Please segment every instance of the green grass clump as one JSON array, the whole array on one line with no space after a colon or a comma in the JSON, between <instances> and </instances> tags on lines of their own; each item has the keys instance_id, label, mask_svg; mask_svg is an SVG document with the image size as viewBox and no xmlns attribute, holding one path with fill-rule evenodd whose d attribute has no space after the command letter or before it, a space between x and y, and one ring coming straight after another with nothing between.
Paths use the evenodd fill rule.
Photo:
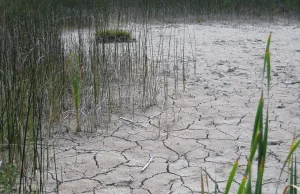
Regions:
<instances>
[{"instance_id":1,"label":"green grass clump","mask_svg":"<svg viewBox=\"0 0 300 194\"><path fill-rule=\"evenodd\" d=\"M3 166L0 165L0 193L11 193L15 192L16 187L16 183L18 174L18 171L15 166L11 165Z\"/></svg>"},{"instance_id":2,"label":"green grass clump","mask_svg":"<svg viewBox=\"0 0 300 194\"><path fill-rule=\"evenodd\" d=\"M98 31L96 35L96 39L101 42L107 43L108 42L125 42L132 41L134 40L130 32L122 29L102 29Z\"/></svg>"}]
</instances>

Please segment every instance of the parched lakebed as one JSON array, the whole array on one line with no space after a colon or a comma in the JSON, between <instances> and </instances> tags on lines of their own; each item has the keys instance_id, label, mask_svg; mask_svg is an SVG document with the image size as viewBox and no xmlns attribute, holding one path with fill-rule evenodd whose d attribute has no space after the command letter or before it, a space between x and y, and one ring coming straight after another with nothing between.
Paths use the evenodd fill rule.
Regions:
<instances>
[{"instance_id":1,"label":"parched lakebed","mask_svg":"<svg viewBox=\"0 0 300 194\"><path fill-rule=\"evenodd\" d=\"M147 90L146 95L155 95L156 101L146 100L134 108L123 107L119 113L111 115L111 122L104 128L100 126L92 132L75 133L72 117L61 125L71 129L56 134L53 138L55 148L56 170L53 162L49 171L50 175L45 188L47 193L55 193L58 187L59 193L140 194L162 194L171 193L176 194L201 193L201 173L207 176L209 192L214 192L216 182L219 192L224 192L231 168L237 158L239 158L239 168L230 192L235 193L243 177L250 147L255 116L262 85L262 78L265 47L270 32L272 32L271 53L272 76L269 107L269 141L263 188L263 193L275 193L280 170L289 150L294 131L299 135L300 113L300 24L283 22L273 23L238 23L233 24L221 23L186 24L159 24L144 26L133 24L133 35L137 41L147 35L147 41L133 48L147 47L145 57L154 64L159 63L155 70L155 82L151 87L155 87L154 94ZM280 193L288 183L284 174L278 188ZM123 48L137 42L118 44ZM152 156L153 161L144 170L143 168Z\"/></svg>"}]
</instances>

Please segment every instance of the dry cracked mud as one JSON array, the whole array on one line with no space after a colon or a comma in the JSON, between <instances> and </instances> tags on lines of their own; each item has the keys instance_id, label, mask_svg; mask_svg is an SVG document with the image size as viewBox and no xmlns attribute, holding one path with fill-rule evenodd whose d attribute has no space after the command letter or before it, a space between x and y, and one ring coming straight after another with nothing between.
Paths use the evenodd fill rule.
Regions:
<instances>
[{"instance_id":1,"label":"dry cracked mud","mask_svg":"<svg viewBox=\"0 0 300 194\"><path fill-rule=\"evenodd\" d=\"M195 24L151 25L150 30L153 34L153 42L158 41L161 34L171 35L175 31L182 37L194 34L195 48L186 48L187 65L189 65L186 91L180 90L179 94L169 96L167 110L154 106L142 111L136 111L134 118L130 115L115 115L108 131L100 129L93 133L77 133L69 132L55 136L56 165L57 177L52 161L46 188L47 193L55 193L58 186L59 193L139 194L176 194L201 193L200 177L202 168L208 175L209 189L212 193L216 182L220 193L224 192L227 179L235 160L240 156L240 166L230 193L235 193L243 176L251 139L253 124L260 93L262 69L264 52L268 35L272 32L271 54L272 68L272 80L269 109L270 113L270 126L268 151L263 188L264 193L274 193L283 161L287 155L294 131L299 135L300 113L300 27L299 23L278 22L277 24L259 23L224 24L218 23ZM152 155L154 160L143 172L142 169ZM286 184L284 176L279 186L281 192ZM197 67L195 75L193 67L195 60Z\"/></svg>"}]
</instances>

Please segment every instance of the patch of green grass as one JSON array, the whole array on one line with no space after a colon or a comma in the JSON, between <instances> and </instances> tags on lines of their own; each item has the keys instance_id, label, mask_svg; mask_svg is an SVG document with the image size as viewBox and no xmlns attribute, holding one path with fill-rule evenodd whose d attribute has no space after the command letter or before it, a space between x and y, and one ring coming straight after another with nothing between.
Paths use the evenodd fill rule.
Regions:
<instances>
[{"instance_id":1,"label":"patch of green grass","mask_svg":"<svg viewBox=\"0 0 300 194\"><path fill-rule=\"evenodd\" d=\"M97 41L104 42L104 43L111 42L124 42L133 41L134 39L132 37L131 32L121 29L102 29L97 32L96 37Z\"/></svg>"},{"instance_id":2,"label":"patch of green grass","mask_svg":"<svg viewBox=\"0 0 300 194\"><path fill-rule=\"evenodd\" d=\"M11 193L15 192L16 186L16 182L18 174L18 171L16 167L12 165L8 165L6 166L0 167L0 193Z\"/></svg>"}]
</instances>

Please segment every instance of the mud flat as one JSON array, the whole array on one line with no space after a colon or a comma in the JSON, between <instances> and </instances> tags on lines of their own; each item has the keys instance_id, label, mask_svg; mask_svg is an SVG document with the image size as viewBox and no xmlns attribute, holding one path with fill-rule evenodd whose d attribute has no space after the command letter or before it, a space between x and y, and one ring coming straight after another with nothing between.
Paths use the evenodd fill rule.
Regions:
<instances>
[{"instance_id":1,"label":"mud flat","mask_svg":"<svg viewBox=\"0 0 300 194\"><path fill-rule=\"evenodd\" d=\"M55 136L57 177L52 163L49 173L49 179L46 186L47 193L55 193L57 186L60 193L143 194L162 194L171 193L175 194L201 193L200 177L202 167L209 175L209 188L210 192L214 191L215 181L219 192L224 192L227 179L234 161L240 156L240 166L230 193L235 193L242 178L247 160L256 110L262 85L261 80L264 52L268 35L272 31L271 55L272 73L270 107L270 124L269 141L263 189L264 193L275 193L276 183L279 177L279 173L290 146L294 131L299 135L300 113L300 23L279 22L275 24L259 23L222 24L218 23L154 25L148 28L153 35L154 49L161 36L176 36L193 45L184 47L187 77L185 91L183 91L182 81L179 81L177 94L173 91L174 76L171 72L169 77L170 93L167 103L167 107L153 106L143 111L136 111L134 117L130 114L115 115L109 130L107 131L101 129L93 133L60 133ZM154 159L146 169L141 171L152 155ZM284 175L279 187L281 192L286 184Z\"/></svg>"}]
</instances>

